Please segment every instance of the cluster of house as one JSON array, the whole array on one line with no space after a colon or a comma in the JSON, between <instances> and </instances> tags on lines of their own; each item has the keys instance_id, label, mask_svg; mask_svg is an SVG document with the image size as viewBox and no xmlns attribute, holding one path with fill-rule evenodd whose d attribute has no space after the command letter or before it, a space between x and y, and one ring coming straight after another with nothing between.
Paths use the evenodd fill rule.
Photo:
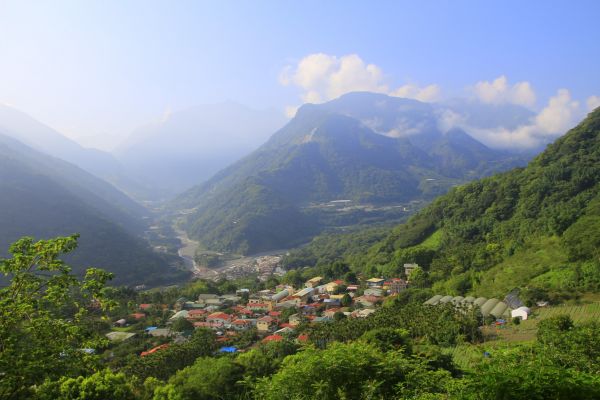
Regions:
<instances>
[{"instance_id":1,"label":"cluster of house","mask_svg":"<svg viewBox=\"0 0 600 400\"><path fill-rule=\"evenodd\" d=\"M298 325L305 323L317 324L333 320L338 312L349 318L364 318L374 312L376 307L385 297L399 293L408 287L408 282L400 278L385 279L381 278L369 278L361 284L347 284L340 279L325 283L322 277L317 276L305 282L304 287L296 289L288 285L280 285L272 290L263 290L253 294L247 289L237 290L235 294L200 294L197 299L191 300L179 298L174 306L174 313L170 318L167 327L147 327L146 332L153 336L176 336L170 328L170 324L181 318L188 320L196 328L207 328L215 331L219 340L224 342L241 331L256 329L264 341L282 340L284 336L292 334ZM144 311L153 306L152 304L141 304L137 313L144 317ZM127 320L121 319L116 324L125 324Z\"/></svg>"}]
</instances>

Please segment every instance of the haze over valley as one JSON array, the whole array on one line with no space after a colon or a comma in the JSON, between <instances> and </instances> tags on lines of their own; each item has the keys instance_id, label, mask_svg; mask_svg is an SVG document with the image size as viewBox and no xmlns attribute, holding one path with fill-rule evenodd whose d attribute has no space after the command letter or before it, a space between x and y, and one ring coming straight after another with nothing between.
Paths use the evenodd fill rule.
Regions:
<instances>
[{"instance_id":1,"label":"haze over valley","mask_svg":"<svg viewBox=\"0 0 600 400\"><path fill-rule=\"evenodd\" d=\"M0 365L0 398L45 400L348 399L599 399L600 393L600 83L596 2L468 2L248 2L68 1L43 2L0 0Z\"/></svg>"}]
</instances>

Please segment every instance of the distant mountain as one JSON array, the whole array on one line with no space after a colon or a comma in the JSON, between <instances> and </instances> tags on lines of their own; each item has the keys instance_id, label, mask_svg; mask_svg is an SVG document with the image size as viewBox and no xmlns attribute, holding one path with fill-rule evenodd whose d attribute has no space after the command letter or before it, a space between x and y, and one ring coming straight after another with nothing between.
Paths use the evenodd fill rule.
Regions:
<instances>
[{"instance_id":1,"label":"distant mountain","mask_svg":"<svg viewBox=\"0 0 600 400\"><path fill-rule=\"evenodd\" d=\"M501 297L515 289L520 290L524 299L561 301L566 298L576 297L578 292L600 290L600 107L577 126L551 144L526 167L499 174L461 186L442 196L373 246L353 267L357 269L376 264L391 274L403 273L398 268L404 262L418 262L424 269L436 293Z\"/></svg>"},{"instance_id":2,"label":"distant mountain","mask_svg":"<svg viewBox=\"0 0 600 400\"><path fill-rule=\"evenodd\" d=\"M50 238L58 235L81 234L79 248L67 259L78 273L84 268L90 266L100 267L116 273L115 283L155 283L167 281L176 277L165 258L154 253L138 235L144 228L145 224L142 220L145 210L111 185L71 164L37 151L10 137L0 134L0 228L0 255L5 255L10 243L23 236L33 236L37 238Z\"/></svg>"},{"instance_id":3,"label":"distant mountain","mask_svg":"<svg viewBox=\"0 0 600 400\"><path fill-rule=\"evenodd\" d=\"M416 101L369 93L352 93L330 102L319 105L303 105L290 122L271 137L268 142L247 157L220 172L207 182L184 193L174 203L175 208L188 209L187 229L189 234L210 249L252 253L295 245L307 239L331 224L343 225L369 219L369 213L361 212L358 218L344 218L343 213L331 218L331 213L321 212L323 204L336 200L349 200L351 206L364 205L380 206L406 204L415 200L429 200L445 192L454 185L524 163L524 158L490 149L458 129L445 133L438 128L435 106Z\"/></svg>"},{"instance_id":4,"label":"distant mountain","mask_svg":"<svg viewBox=\"0 0 600 400\"><path fill-rule=\"evenodd\" d=\"M171 114L163 121L140 128L132 134L130 138L115 150L115 154L130 174L150 187L163 197L171 197L207 179L226 166L246 155L266 141L272 132L284 125L286 120L279 112L269 111L255 111L233 102L199 106Z\"/></svg>"},{"instance_id":5,"label":"distant mountain","mask_svg":"<svg viewBox=\"0 0 600 400\"><path fill-rule=\"evenodd\" d=\"M90 173L111 183L131 195L136 194L139 198L150 190L127 176L122 166L114 156L109 153L95 149L85 148L75 142L23 112L4 105L0 105L0 133L12 137L29 146L41 152L74 164Z\"/></svg>"}]
</instances>

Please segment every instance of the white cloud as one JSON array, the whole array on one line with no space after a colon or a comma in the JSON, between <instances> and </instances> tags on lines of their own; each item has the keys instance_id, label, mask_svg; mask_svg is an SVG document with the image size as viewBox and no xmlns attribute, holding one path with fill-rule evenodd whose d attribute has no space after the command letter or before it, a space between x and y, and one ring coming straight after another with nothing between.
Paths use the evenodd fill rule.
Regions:
<instances>
[{"instance_id":1,"label":"white cloud","mask_svg":"<svg viewBox=\"0 0 600 400\"><path fill-rule=\"evenodd\" d=\"M302 101L312 103L318 103L330 100L352 91L365 91L388 94L393 96L406 97L428 102L439 100L441 92L440 87L434 84L422 88L412 84L408 84L394 90L389 88L381 68L374 64L366 64L356 53L339 57L321 53L307 55L295 66L286 66L280 74L279 80L281 84L286 86L293 85L299 87L302 91Z\"/></svg>"},{"instance_id":2,"label":"white cloud","mask_svg":"<svg viewBox=\"0 0 600 400\"><path fill-rule=\"evenodd\" d=\"M492 81L481 81L476 83L472 89L476 97L482 102L490 104L500 104L507 103L530 107L534 106L536 101L536 95L530 83L525 81L510 85L505 75L503 75Z\"/></svg>"},{"instance_id":3,"label":"white cloud","mask_svg":"<svg viewBox=\"0 0 600 400\"><path fill-rule=\"evenodd\" d=\"M476 129L466 126L460 126L479 140L491 147L498 148L530 148L545 144L565 133L576 124L582 115L579 102L572 99L570 93L567 89L560 89L557 94L549 99L548 103L536 116L532 118L529 124L523 125L513 130L504 128L486 129Z\"/></svg>"},{"instance_id":4,"label":"white cloud","mask_svg":"<svg viewBox=\"0 0 600 400\"><path fill-rule=\"evenodd\" d=\"M410 98L425 102L433 102L438 101L441 97L441 90L439 86L435 84L432 84L421 88L413 84L406 84L391 92L390 95L398 97Z\"/></svg>"},{"instance_id":5,"label":"white cloud","mask_svg":"<svg viewBox=\"0 0 600 400\"><path fill-rule=\"evenodd\" d=\"M600 107L600 96L595 96L595 95L589 97L586 102L588 110L588 111L592 111L599 107Z\"/></svg>"}]
</instances>

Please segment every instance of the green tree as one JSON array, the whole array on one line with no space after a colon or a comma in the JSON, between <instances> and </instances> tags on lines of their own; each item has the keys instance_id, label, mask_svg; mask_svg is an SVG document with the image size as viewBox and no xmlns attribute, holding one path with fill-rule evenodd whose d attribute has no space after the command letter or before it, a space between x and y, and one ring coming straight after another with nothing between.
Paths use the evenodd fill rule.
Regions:
<instances>
[{"instance_id":1,"label":"green tree","mask_svg":"<svg viewBox=\"0 0 600 400\"><path fill-rule=\"evenodd\" d=\"M191 331L194 329L194 325L188 320L186 318L180 317L175 320L172 325L172 330L175 332L180 332Z\"/></svg>"},{"instance_id":2,"label":"green tree","mask_svg":"<svg viewBox=\"0 0 600 400\"><path fill-rule=\"evenodd\" d=\"M123 373L114 373L108 369L96 373L86 377L80 376L76 378L71 378L63 377L58 382L48 381L36 388L35 400L104 400L108 399L115 400L132 400L136 398L134 394L134 389L132 384Z\"/></svg>"},{"instance_id":3,"label":"green tree","mask_svg":"<svg viewBox=\"0 0 600 400\"><path fill-rule=\"evenodd\" d=\"M61 254L73 251L77 246L78 235L48 240L35 241L30 237L21 238L10 247L10 258L0 260L0 270L9 280L9 285L0 289L0 368L3 374L0 380L0 398L11 398L26 397L32 385L40 384L47 378L55 380L63 376L76 376L83 372L93 370L98 357L81 349L97 348L107 343L94 332L93 323L112 304L105 299L105 284L113 275L93 267L87 270L82 281L71 273L71 268L58 258Z\"/></svg>"}]
</instances>

